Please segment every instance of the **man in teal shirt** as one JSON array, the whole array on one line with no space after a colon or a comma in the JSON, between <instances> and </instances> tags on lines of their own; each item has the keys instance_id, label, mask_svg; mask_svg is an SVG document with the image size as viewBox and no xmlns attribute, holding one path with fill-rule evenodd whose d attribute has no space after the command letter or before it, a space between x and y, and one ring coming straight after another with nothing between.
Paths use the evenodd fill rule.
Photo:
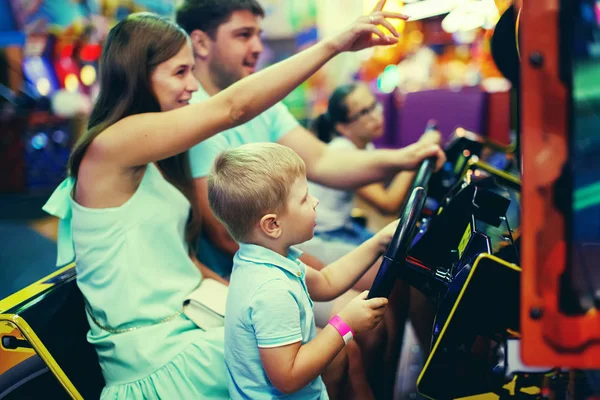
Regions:
<instances>
[{"instance_id":1,"label":"man in teal shirt","mask_svg":"<svg viewBox=\"0 0 600 400\"><path fill-rule=\"evenodd\" d=\"M192 174L195 180L196 195L202 217L203 236L198 249L198 260L223 277L231 272L233 256L239 247L212 213L208 203L206 179L216 156L224 150L253 142L276 142L291 148L306 162L308 178L312 181L334 188L351 189L391 177L402 170L415 168L424 158L436 154L440 160L444 158L443 152L436 145L416 144L400 150L379 150L370 152L345 150L341 151L330 150L327 146L299 124L283 104L279 103L261 115L245 124L218 134L194 147L190 152ZM217 93L254 72L259 57L263 49L260 24L264 11L257 0L185 0L177 12L177 22L190 34L195 54L195 75L200 84L200 90L193 95L191 103L199 102ZM302 260L314 266L314 260L306 259L306 254Z\"/></svg>"},{"instance_id":2,"label":"man in teal shirt","mask_svg":"<svg viewBox=\"0 0 600 400\"><path fill-rule=\"evenodd\" d=\"M190 157L196 197L202 219L202 234L198 244L197 257L201 263L199 267L204 276L221 280L232 272L233 256L240 248L209 208L207 178L215 158L221 151L252 142L275 142L292 148L305 161L308 179L322 185L340 189L352 189L393 177L399 171L416 168L423 159L434 155L438 157L438 167L444 163L445 157L439 146L428 143L417 143L400 150L377 150L368 152L359 150L332 150L298 123L283 104L277 104L266 112L245 124L218 134L191 149ZM177 23L187 31L191 38L195 56L195 75L201 87L191 99L191 103L200 102L253 73L263 48L260 24L265 12L257 0L184 0L176 14ZM370 348L361 348L363 354L373 354L382 350L386 355L397 354L404 318L394 317L395 310L391 307L387 312L391 318L389 325L391 331L384 334L385 340L369 339ZM374 364L367 367L382 370L381 376L389 374L390 378L381 390L387 398L392 395L397 359L390 355L388 362ZM301 260L312 267L319 269L324 266L316 259L304 253ZM323 314L329 311L324 310L314 314Z\"/></svg>"}]
</instances>

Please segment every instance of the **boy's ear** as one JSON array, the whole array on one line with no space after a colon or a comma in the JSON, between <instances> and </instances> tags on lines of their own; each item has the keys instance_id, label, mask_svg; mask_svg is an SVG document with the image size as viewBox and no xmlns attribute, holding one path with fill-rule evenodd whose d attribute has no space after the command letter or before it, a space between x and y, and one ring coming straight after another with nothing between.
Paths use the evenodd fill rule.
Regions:
<instances>
[{"instance_id":1,"label":"boy's ear","mask_svg":"<svg viewBox=\"0 0 600 400\"><path fill-rule=\"evenodd\" d=\"M282 229L278 223L276 214L267 214L260 219L259 225L262 232L271 238L276 239L280 237L282 233Z\"/></svg>"},{"instance_id":2,"label":"boy's ear","mask_svg":"<svg viewBox=\"0 0 600 400\"><path fill-rule=\"evenodd\" d=\"M194 55L198 57L203 59L209 56L211 49L210 43L212 41L208 34L203 31L196 29L191 32L190 35L191 40L194 53Z\"/></svg>"}]
</instances>

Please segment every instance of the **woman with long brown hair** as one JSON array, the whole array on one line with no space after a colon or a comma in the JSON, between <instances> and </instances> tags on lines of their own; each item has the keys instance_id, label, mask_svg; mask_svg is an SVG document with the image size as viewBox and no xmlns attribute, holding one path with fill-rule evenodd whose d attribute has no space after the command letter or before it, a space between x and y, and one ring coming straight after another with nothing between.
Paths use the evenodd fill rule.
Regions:
<instances>
[{"instance_id":1,"label":"woman with long brown hair","mask_svg":"<svg viewBox=\"0 0 600 400\"><path fill-rule=\"evenodd\" d=\"M76 259L78 284L85 298L90 330L87 338L96 347L106 383L101 398L155 398L204 399L228 397L226 373L223 358L223 329L202 331L181 313L183 300L199 284L202 276L190 258L185 234L192 194L187 153L189 148L219 132L251 119L280 100L337 53L396 42L395 38L384 35L377 25L383 25L398 35L386 18L404 18L398 14L382 12L385 0L381 0L372 15L359 18L349 29L257 74L243 80L200 104L187 104L198 85L192 73L194 56L187 34L167 19L146 13L130 15L111 30L104 46L100 74L100 93L92 113L88 130L74 147L69 167L69 176L58 188L45 206L46 211L61 218L59 226L58 261L61 265Z\"/></svg>"}]
</instances>

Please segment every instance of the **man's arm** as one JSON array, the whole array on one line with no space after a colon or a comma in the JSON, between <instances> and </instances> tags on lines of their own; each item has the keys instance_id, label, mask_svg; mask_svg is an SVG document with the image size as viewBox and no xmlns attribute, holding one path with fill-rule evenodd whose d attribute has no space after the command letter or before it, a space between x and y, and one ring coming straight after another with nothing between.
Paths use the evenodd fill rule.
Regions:
<instances>
[{"instance_id":1,"label":"man's arm","mask_svg":"<svg viewBox=\"0 0 600 400\"><path fill-rule=\"evenodd\" d=\"M293 149L306 163L308 178L312 181L330 187L340 189L354 189L374 182L378 182L394 175L401 170L411 170L416 168L422 160L431 156L438 156L437 168L441 167L445 161L445 156L439 145L424 141L415 143L404 148L395 150L378 150L372 151L350 150L339 150L331 149L308 131L301 127L297 127L281 138L278 142Z\"/></svg>"},{"instance_id":2,"label":"man's arm","mask_svg":"<svg viewBox=\"0 0 600 400\"><path fill-rule=\"evenodd\" d=\"M388 213L397 213L409 191L414 180L415 172L411 171L403 171L395 177L387 188L381 183L375 183L361 188L357 190L358 195L375 207L381 212ZM420 137L419 142L423 143L440 144L441 140L441 134L436 130L428 130Z\"/></svg>"}]
</instances>

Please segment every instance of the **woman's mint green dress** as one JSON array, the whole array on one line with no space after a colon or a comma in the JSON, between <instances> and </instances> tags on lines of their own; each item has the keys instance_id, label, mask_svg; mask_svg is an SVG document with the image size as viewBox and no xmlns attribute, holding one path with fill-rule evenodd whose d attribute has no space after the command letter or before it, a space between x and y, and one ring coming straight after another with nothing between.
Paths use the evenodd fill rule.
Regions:
<instances>
[{"instance_id":1,"label":"woman's mint green dress","mask_svg":"<svg viewBox=\"0 0 600 400\"><path fill-rule=\"evenodd\" d=\"M155 164L149 164L135 194L121 207L102 209L90 209L77 204L71 197L75 179L69 178L61 183L44 207L47 212L60 218L58 245L58 265L63 265L75 259L78 285L88 303L90 329L87 340L96 347L106 384L101 399L228 399L226 370L224 362L224 342L223 329L204 331L198 328L180 312L184 298L197 287L202 277L194 263L190 260L184 238L184 232L189 210L189 202L177 189L165 180Z\"/></svg>"}]
</instances>

